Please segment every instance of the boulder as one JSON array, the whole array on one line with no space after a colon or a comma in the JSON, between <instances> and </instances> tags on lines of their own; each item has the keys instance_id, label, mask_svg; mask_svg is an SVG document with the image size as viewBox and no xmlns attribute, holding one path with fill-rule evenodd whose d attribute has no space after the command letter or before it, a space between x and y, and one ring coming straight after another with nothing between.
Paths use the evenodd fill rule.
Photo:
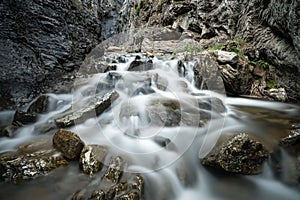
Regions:
<instances>
[{"instance_id":1,"label":"boulder","mask_svg":"<svg viewBox=\"0 0 300 200\"><path fill-rule=\"evenodd\" d=\"M107 93L103 96L96 95L95 97L92 97L88 99L88 100L77 105L77 104L73 105L72 108L71 108L55 117L54 116L54 120L58 127L62 128L72 126L76 124L77 123L82 123L86 120L93 117L97 116L104 112L119 96L118 92L114 91Z\"/></svg>"},{"instance_id":2,"label":"boulder","mask_svg":"<svg viewBox=\"0 0 300 200\"><path fill-rule=\"evenodd\" d=\"M145 71L153 69L153 64L152 60L142 61L144 60L135 60L131 62L129 66L128 71Z\"/></svg>"},{"instance_id":3,"label":"boulder","mask_svg":"<svg viewBox=\"0 0 300 200\"><path fill-rule=\"evenodd\" d=\"M4 153L0 155L0 179L8 182L12 182L16 184L23 182L25 180L32 179L41 175L43 175L60 166L67 165L68 163L64 158L61 153L52 147L51 142L47 139L41 139L32 141L19 146L17 152L10 152Z\"/></svg>"},{"instance_id":4,"label":"boulder","mask_svg":"<svg viewBox=\"0 0 300 200\"><path fill-rule=\"evenodd\" d=\"M42 95L37 98L37 99L32 102L27 111L29 113L44 113L48 111L49 103L49 98L51 97L44 95Z\"/></svg>"},{"instance_id":5,"label":"boulder","mask_svg":"<svg viewBox=\"0 0 300 200\"><path fill-rule=\"evenodd\" d=\"M16 126L20 126L18 127L25 125L33 123L37 121L37 115L32 113L25 112L21 110L16 110L13 120L12 124Z\"/></svg>"},{"instance_id":6,"label":"boulder","mask_svg":"<svg viewBox=\"0 0 300 200\"><path fill-rule=\"evenodd\" d=\"M286 91L284 88L280 88L276 89L277 88L273 88L266 91L266 92L268 96L269 96L276 101L286 102L288 98Z\"/></svg>"},{"instance_id":7,"label":"boulder","mask_svg":"<svg viewBox=\"0 0 300 200\"><path fill-rule=\"evenodd\" d=\"M78 159L82 150L84 146L84 142L81 140L79 136L74 133L73 132L61 129L54 134L53 139L53 143L54 147L63 153L63 154L66 158L71 160Z\"/></svg>"},{"instance_id":8,"label":"boulder","mask_svg":"<svg viewBox=\"0 0 300 200\"><path fill-rule=\"evenodd\" d=\"M101 170L103 166L103 164L105 157L107 154L107 148L103 146L97 145L86 145L88 146L84 146L80 155L80 159L79 161L80 167L84 173L88 174L91 176L95 173Z\"/></svg>"},{"instance_id":9,"label":"boulder","mask_svg":"<svg viewBox=\"0 0 300 200\"><path fill-rule=\"evenodd\" d=\"M104 180L114 183L116 183L120 180L124 169L126 164L123 159L122 157L118 156L117 157L113 157L111 160L104 176Z\"/></svg>"},{"instance_id":10,"label":"boulder","mask_svg":"<svg viewBox=\"0 0 300 200\"><path fill-rule=\"evenodd\" d=\"M252 175L261 173L262 166L265 160L268 158L269 154L265 147L259 142L255 140L250 138L246 133L241 133L231 137L220 145L216 146L207 156L201 159L201 163L206 166L212 166L210 167L221 169L228 172L241 174Z\"/></svg>"},{"instance_id":11,"label":"boulder","mask_svg":"<svg viewBox=\"0 0 300 200\"><path fill-rule=\"evenodd\" d=\"M0 137L7 137L12 138L14 136L14 132L16 131L18 127L13 125L11 125L4 127L0 132Z\"/></svg>"}]
</instances>

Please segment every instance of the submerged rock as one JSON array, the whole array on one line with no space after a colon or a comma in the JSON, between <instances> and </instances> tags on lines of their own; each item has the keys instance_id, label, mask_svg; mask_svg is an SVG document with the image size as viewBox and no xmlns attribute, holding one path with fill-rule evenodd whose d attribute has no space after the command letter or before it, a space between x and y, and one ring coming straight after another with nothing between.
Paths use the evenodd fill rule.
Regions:
<instances>
[{"instance_id":1,"label":"submerged rock","mask_svg":"<svg viewBox=\"0 0 300 200\"><path fill-rule=\"evenodd\" d=\"M60 152L53 148L50 141L46 139L36 140L19 146L17 152L8 152L0 155L0 179L8 182L12 182L16 184L26 180L34 178L40 175L43 175L60 166L65 165L68 163L64 158Z\"/></svg>"},{"instance_id":2,"label":"submerged rock","mask_svg":"<svg viewBox=\"0 0 300 200\"><path fill-rule=\"evenodd\" d=\"M261 173L261 169L264 162L268 157L269 153L261 143L252 139L245 133L240 133L240 134L233 136L219 146L215 147L206 157L201 160L201 163L206 166L210 166L215 168L219 168L228 172L243 174L250 175Z\"/></svg>"},{"instance_id":3,"label":"submerged rock","mask_svg":"<svg viewBox=\"0 0 300 200\"><path fill-rule=\"evenodd\" d=\"M121 178L123 171L124 168L126 163L123 161L122 157L118 156L113 158L112 158L109 164L109 166L104 176L106 180L109 180L114 183L118 182Z\"/></svg>"},{"instance_id":4,"label":"submerged rock","mask_svg":"<svg viewBox=\"0 0 300 200\"><path fill-rule=\"evenodd\" d=\"M289 147L300 144L300 129L290 130L290 135L281 139L279 143L281 146L285 147Z\"/></svg>"},{"instance_id":5,"label":"submerged rock","mask_svg":"<svg viewBox=\"0 0 300 200\"><path fill-rule=\"evenodd\" d=\"M55 148L62 152L65 157L71 160L79 158L81 152L84 146L84 142L81 140L79 136L74 133L73 132L61 129L54 134L53 139L53 144Z\"/></svg>"},{"instance_id":6,"label":"submerged rock","mask_svg":"<svg viewBox=\"0 0 300 200\"><path fill-rule=\"evenodd\" d=\"M145 71L153 69L153 64L152 60L142 61L144 60L135 60L131 62L129 67L128 70L129 71Z\"/></svg>"},{"instance_id":7,"label":"submerged rock","mask_svg":"<svg viewBox=\"0 0 300 200\"><path fill-rule=\"evenodd\" d=\"M84 173L89 174L90 174L92 177L93 173L100 171L102 169L104 160L106 155L107 155L107 151L106 147L98 145L86 145L88 146L84 146L80 155L80 161L79 159L80 166Z\"/></svg>"},{"instance_id":8,"label":"submerged rock","mask_svg":"<svg viewBox=\"0 0 300 200\"><path fill-rule=\"evenodd\" d=\"M104 112L119 96L118 92L114 91L108 93L103 96L96 96L89 99L85 102L80 102L80 105L75 105L70 109L61 114L55 118L55 121L58 127L62 128L67 127L74 125L76 124L74 123L81 123L90 118L93 117L97 116Z\"/></svg>"}]
</instances>

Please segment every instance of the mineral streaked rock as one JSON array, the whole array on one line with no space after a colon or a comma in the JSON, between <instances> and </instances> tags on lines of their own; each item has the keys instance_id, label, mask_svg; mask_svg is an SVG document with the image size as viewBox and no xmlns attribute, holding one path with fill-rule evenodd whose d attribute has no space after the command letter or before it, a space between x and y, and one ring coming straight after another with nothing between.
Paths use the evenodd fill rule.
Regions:
<instances>
[{"instance_id":1,"label":"mineral streaked rock","mask_svg":"<svg viewBox=\"0 0 300 200\"><path fill-rule=\"evenodd\" d=\"M61 153L54 149L49 141L45 139L41 140L37 140L30 142L32 143L24 144L19 146L17 152L8 152L0 155L0 179L8 182L12 182L16 184L20 183L26 180L34 178L40 175L43 175L60 166L68 164L68 163L64 158Z\"/></svg>"},{"instance_id":2,"label":"mineral streaked rock","mask_svg":"<svg viewBox=\"0 0 300 200\"><path fill-rule=\"evenodd\" d=\"M288 136L281 139L279 143L281 146L288 147L293 146L299 144L300 144L300 129L294 129L296 130L291 130L290 133L292 133Z\"/></svg>"},{"instance_id":3,"label":"mineral streaked rock","mask_svg":"<svg viewBox=\"0 0 300 200\"><path fill-rule=\"evenodd\" d=\"M54 134L53 139L53 144L55 148L62 152L65 157L71 160L79 158L81 152L84 146L84 142L81 140L79 136L74 133L73 132L61 129Z\"/></svg>"},{"instance_id":4,"label":"mineral streaked rock","mask_svg":"<svg viewBox=\"0 0 300 200\"><path fill-rule=\"evenodd\" d=\"M214 148L206 157L201 160L201 163L204 165L222 169L228 172L243 174L251 175L260 173L263 162L267 159L269 153L261 143L252 139L245 133L241 133L230 138L226 141L222 143L222 145Z\"/></svg>"},{"instance_id":5,"label":"mineral streaked rock","mask_svg":"<svg viewBox=\"0 0 300 200\"><path fill-rule=\"evenodd\" d=\"M115 90L109 93L108 93L103 96L97 96L93 97L86 102L86 103L81 106L75 105L70 109L61 114L61 116L57 117L55 120L56 124L61 128L68 127L74 125L76 124L74 123L81 123L88 119L89 118L100 115L102 113L119 97L119 94Z\"/></svg>"},{"instance_id":6,"label":"mineral streaked rock","mask_svg":"<svg viewBox=\"0 0 300 200\"><path fill-rule=\"evenodd\" d=\"M86 145L82 150L81 154L80 155L80 166L85 174L90 174L92 177L93 173L97 172L101 170L103 166L103 162L107 153L107 148L103 146L97 145Z\"/></svg>"}]
</instances>

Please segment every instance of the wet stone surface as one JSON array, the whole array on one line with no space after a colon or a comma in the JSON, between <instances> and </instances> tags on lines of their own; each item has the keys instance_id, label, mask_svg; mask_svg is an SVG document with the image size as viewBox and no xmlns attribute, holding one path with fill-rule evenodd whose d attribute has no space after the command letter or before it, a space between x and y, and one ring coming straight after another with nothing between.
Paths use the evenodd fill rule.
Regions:
<instances>
[{"instance_id":1,"label":"wet stone surface","mask_svg":"<svg viewBox=\"0 0 300 200\"><path fill-rule=\"evenodd\" d=\"M81 140L79 136L74 133L73 132L61 129L54 134L53 139L53 143L54 147L63 153L63 154L66 158L71 160L78 159L82 150L84 146L84 142Z\"/></svg>"},{"instance_id":2,"label":"wet stone surface","mask_svg":"<svg viewBox=\"0 0 300 200\"><path fill-rule=\"evenodd\" d=\"M83 172L92 176L94 172L95 173L101 170L102 169L104 160L107 153L107 148L103 146L97 145L86 145L82 150L80 157L79 164Z\"/></svg>"},{"instance_id":3,"label":"wet stone surface","mask_svg":"<svg viewBox=\"0 0 300 200\"><path fill-rule=\"evenodd\" d=\"M32 179L41 175L44 175L54 169L64 165L67 165L68 163L64 158L60 152L53 148L51 144L48 139L42 139L38 140L35 140L19 146L17 151L4 153L0 155L0 179L4 181L11 182L17 184L22 182L26 180Z\"/></svg>"},{"instance_id":4,"label":"wet stone surface","mask_svg":"<svg viewBox=\"0 0 300 200\"><path fill-rule=\"evenodd\" d=\"M72 108L71 108L55 117L55 121L58 127L62 128L72 126L76 124L77 123L81 123L88 119L99 115L105 111L119 96L118 92L114 91L107 93L103 96L97 96L89 98L86 102L79 102L82 104L78 105L73 105Z\"/></svg>"},{"instance_id":5,"label":"wet stone surface","mask_svg":"<svg viewBox=\"0 0 300 200\"><path fill-rule=\"evenodd\" d=\"M240 133L240 134L233 136L219 146L215 147L206 157L201 160L201 162L203 165L221 169L225 171L234 173L250 175L261 173L261 169L264 162L268 157L269 153L261 143L252 139L245 133Z\"/></svg>"}]
</instances>

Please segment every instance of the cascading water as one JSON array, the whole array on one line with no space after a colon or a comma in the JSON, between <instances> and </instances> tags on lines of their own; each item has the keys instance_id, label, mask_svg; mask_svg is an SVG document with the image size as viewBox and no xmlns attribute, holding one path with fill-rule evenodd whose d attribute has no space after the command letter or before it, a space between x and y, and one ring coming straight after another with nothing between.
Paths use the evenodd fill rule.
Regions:
<instances>
[{"instance_id":1,"label":"cascading water","mask_svg":"<svg viewBox=\"0 0 300 200\"><path fill-rule=\"evenodd\" d=\"M217 142L219 138L231 133L246 132L260 138L270 150L275 146L280 137L287 135L287 121L296 119L300 117L300 107L296 105L235 98L228 98L224 96L224 92L218 83L218 77L209 83L202 82L201 86L206 85L204 90L200 90L195 87L194 68L197 64L206 65L211 64L196 57L186 60L181 58L169 56L162 57L143 54L134 54L122 55L107 54L103 57L110 65L115 65L115 69L102 73L96 73L76 81L74 89L71 94L47 94L53 101L48 112L40 115L38 121L18 129L13 138L0 138L0 152L12 151L20 144L38 138L52 138L51 134L42 135L37 133L36 129L40 124L51 123L56 116L70 108L76 110L76 104L96 95L104 95L108 92L115 91L120 95L103 114L89 118L83 122L79 122L67 129L77 133L86 144L96 144L108 146L110 155L120 155L128 160L128 166L124 171L128 172L141 173L145 180L145 199L176 199L180 200L195 199L300 199L299 187L287 185L278 178L268 162L266 162L262 174L253 176L222 174L201 166L199 158L204 157ZM96 181L97 175L93 178L81 173L74 163L70 163L67 167L61 167L37 179L17 185L1 182L0 199L33 199L37 198L48 199L68 199L79 189L85 188L88 183ZM8 125L12 120L14 111L4 111L0 113L1 125ZM283 162L287 162L291 159L289 154L282 152ZM128 71L135 60L138 64L138 69L134 71ZM289 167L285 165L283 174L288 174ZM153 65L149 70L147 63Z\"/></svg>"}]
</instances>

